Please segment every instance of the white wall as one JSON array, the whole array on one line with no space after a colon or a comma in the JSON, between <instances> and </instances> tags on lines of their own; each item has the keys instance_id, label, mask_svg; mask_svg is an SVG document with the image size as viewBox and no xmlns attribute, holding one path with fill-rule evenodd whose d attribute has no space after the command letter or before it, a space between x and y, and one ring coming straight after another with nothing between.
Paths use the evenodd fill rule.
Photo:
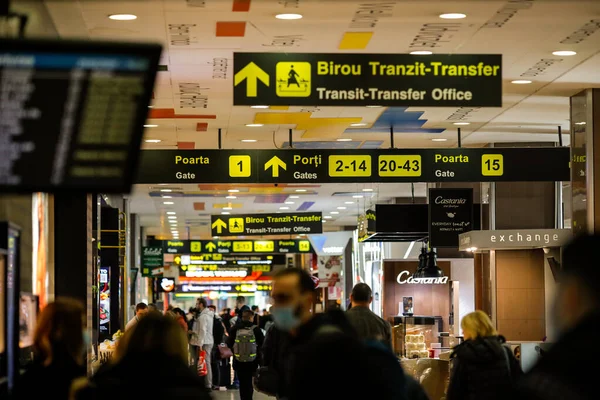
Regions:
<instances>
[{"instance_id":1,"label":"white wall","mask_svg":"<svg viewBox=\"0 0 600 400\"><path fill-rule=\"evenodd\" d=\"M459 281L459 315L455 315L455 325L460 325L460 322L465 315L471 312L475 311L475 292L474 259L450 259L451 263L451 273L453 281Z\"/></svg>"}]
</instances>

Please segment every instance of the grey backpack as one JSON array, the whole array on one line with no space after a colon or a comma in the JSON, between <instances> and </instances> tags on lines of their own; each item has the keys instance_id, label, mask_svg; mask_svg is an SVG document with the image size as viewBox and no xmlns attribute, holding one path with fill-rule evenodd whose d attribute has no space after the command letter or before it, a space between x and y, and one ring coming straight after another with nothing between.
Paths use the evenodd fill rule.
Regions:
<instances>
[{"instance_id":1,"label":"grey backpack","mask_svg":"<svg viewBox=\"0 0 600 400\"><path fill-rule=\"evenodd\" d=\"M241 327L237 330L236 337L234 345L233 352L235 359L239 362L252 362L256 360L257 356L258 347L256 341L254 330L256 326L250 327Z\"/></svg>"}]
</instances>

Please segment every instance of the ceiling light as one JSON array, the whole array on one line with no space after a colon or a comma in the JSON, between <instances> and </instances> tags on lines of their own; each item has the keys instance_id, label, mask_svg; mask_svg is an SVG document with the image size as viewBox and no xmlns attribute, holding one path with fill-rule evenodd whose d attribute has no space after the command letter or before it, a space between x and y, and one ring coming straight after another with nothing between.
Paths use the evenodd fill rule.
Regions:
<instances>
[{"instance_id":1,"label":"ceiling light","mask_svg":"<svg viewBox=\"0 0 600 400\"><path fill-rule=\"evenodd\" d=\"M229 189L228 192L231 193L237 193L240 191L237 189Z\"/></svg>"},{"instance_id":2,"label":"ceiling light","mask_svg":"<svg viewBox=\"0 0 600 400\"><path fill-rule=\"evenodd\" d=\"M363 195L353 195L352 197L356 199L360 199L364 197Z\"/></svg>"},{"instance_id":3,"label":"ceiling light","mask_svg":"<svg viewBox=\"0 0 600 400\"><path fill-rule=\"evenodd\" d=\"M364 123L353 123L349 125L352 127L360 127L365 126L368 124Z\"/></svg>"},{"instance_id":4,"label":"ceiling light","mask_svg":"<svg viewBox=\"0 0 600 400\"><path fill-rule=\"evenodd\" d=\"M339 142L349 142L353 140L350 138L341 138L336 140Z\"/></svg>"},{"instance_id":5,"label":"ceiling light","mask_svg":"<svg viewBox=\"0 0 600 400\"><path fill-rule=\"evenodd\" d=\"M145 142L148 143L159 143L162 141L158 139L146 139Z\"/></svg>"},{"instance_id":6,"label":"ceiling light","mask_svg":"<svg viewBox=\"0 0 600 400\"><path fill-rule=\"evenodd\" d=\"M249 127L262 127L263 125L264 124L253 123L251 124L247 124L244 126Z\"/></svg>"},{"instance_id":7,"label":"ceiling light","mask_svg":"<svg viewBox=\"0 0 600 400\"><path fill-rule=\"evenodd\" d=\"M361 190L364 192L371 192L374 190L371 188L365 188Z\"/></svg>"},{"instance_id":8,"label":"ceiling light","mask_svg":"<svg viewBox=\"0 0 600 400\"><path fill-rule=\"evenodd\" d=\"M154 106L150 105L149 104L148 108L154 108Z\"/></svg>"},{"instance_id":9,"label":"ceiling light","mask_svg":"<svg viewBox=\"0 0 600 400\"><path fill-rule=\"evenodd\" d=\"M575 51L563 50L565 51L556 51L552 52L553 55L558 56L573 56L577 54Z\"/></svg>"},{"instance_id":10,"label":"ceiling light","mask_svg":"<svg viewBox=\"0 0 600 400\"><path fill-rule=\"evenodd\" d=\"M422 50L418 51L413 51L408 54L412 55L430 55L434 54L430 51L425 50Z\"/></svg>"},{"instance_id":11,"label":"ceiling light","mask_svg":"<svg viewBox=\"0 0 600 400\"><path fill-rule=\"evenodd\" d=\"M292 13L285 13L281 14L277 14L275 17L275 18L283 20L294 20L301 19L304 17L300 14Z\"/></svg>"},{"instance_id":12,"label":"ceiling light","mask_svg":"<svg viewBox=\"0 0 600 400\"><path fill-rule=\"evenodd\" d=\"M232 210L232 207L224 207L221 209L226 210Z\"/></svg>"},{"instance_id":13,"label":"ceiling light","mask_svg":"<svg viewBox=\"0 0 600 400\"><path fill-rule=\"evenodd\" d=\"M267 109L270 107L266 105L253 105L255 106L251 106L251 108L256 109Z\"/></svg>"},{"instance_id":14,"label":"ceiling light","mask_svg":"<svg viewBox=\"0 0 600 400\"><path fill-rule=\"evenodd\" d=\"M575 125L586 125L586 122L576 122Z\"/></svg>"},{"instance_id":15,"label":"ceiling light","mask_svg":"<svg viewBox=\"0 0 600 400\"><path fill-rule=\"evenodd\" d=\"M325 216L323 218L327 219L331 219L334 217L330 216Z\"/></svg>"},{"instance_id":16,"label":"ceiling light","mask_svg":"<svg viewBox=\"0 0 600 400\"><path fill-rule=\"evenodd\" d=\"M289 210L290 208L291 207L283 206L278 209L283 210Z\"/></svg>"},{"instance_id":17,"label":"ceiling light","mask_svg":"<svg viewBox=\"0 0 600 400\"><path fill-rule=\"evenodd\" d=\"M230 215L230 212L225 211L220 213L223 215Z\"/></svg>"},{"instance_id":18,"label":"ceiling light","mask_svg":"<svg viewBox=\"0 0 600 400\"><path fill-rule=\"evenodd\" d=\"M177 216L168 216L168 219L175 220L177 219Z\"/></svg>"},{"instance_id":19,"label":"ceiling light","mask_svg":"<svg viewBox=\"0 0 600 400\"><path fill-rule=\"evenodd\" d=\"M241 142L246 143L254 143L258 141L255 139L242 139Z\"/></svg>"},{"instance_id":20,"label":"ceiling light","mask_svg":"<svg viewBox=\"0 0 600 400\"><path fill-rule=\"evenodd\" d=\"M346 201L345 204L353 204L356 202L350 201Z\"/></svg>"},{"instance_id":21,"label":"ceiling light","mask_svg":"<svg viewBox=\"0 0 600 400\"><path fill-rule=\"evenodd\" d=\"M158 125L152 124L145 124L144 127L147 128L153 128L158 127Z\"/></svg>"},{"instance_id":22,"label":"ceiling light","mask_svg":"<svg viewBox=\"0 0 600 400\"><path fill-rule=\"evenodd\" d=\"M339 212L337 211L331 211L330 214L335 215L339 214Z\"/></svg>"},{"instance_id":23,"label":"ceiling light","mask_svg":"<svg viewBox=\"0 0 600 400\"><path fill-rule=\"evenodd\" d=\"M172 189L162 189L159 191L164 192L172 192Z\"/></svg>"},{"instance_id":24,"label":"ceiling light","mask_svg":"<svg viewBox=\"0 0 600 400\"><path fill-rule=\"evenodd\" d=\"M165 214L170 215L174 215L177 213L173 211L170 211Z\"/></svg>"},{"instance_id":25,"label":"ceiling light","mask_svg":"<svg viewBox=\"0 0 600 400\"><path fill-rule=\"evenodd\" d=\"M347 208L343 206L340 206L336 208L339 210L346 210Z\"/></svg>"},{"instance_id":26,"label":"ceiling light","mask_svg":"<svg viewBox=\"0 0 600 400\"><path fill-rule=\"evenodd\" d=\"M113 20L126 21L133 20L137 19L137 16L132 14L113 14L108 16L109 19Z\"/></svg>"},{"instance_id":27,"label":"ceiling light","mask_svg":"<svg viewBox=\"0 0 600 400\"><path fill-rule=\"evenodd\" d=\"M326 223L327 222L324 218L322 221L322 223Z\"/></svg>"},{"instance_id":28,"label":"ceiling light","mask_svg":"<svg viewBox=\"0 0 600 400\"><path fill-rule=\"evenodd\" d=\"M510 82L513 84L530 84L533 82L530 80L514 80Z\"/></svg>"},{"instance_id":29,"label":"ceiling light","mask_svg":"<svg viewBox=\"0 0 600 400\"><path fill-rule=\"evenodd\" d=\"M173 205L174 203L175 202L168 201L167 202L163 202L164 205Z\"/></svg>"},{"instance_id":30,"label":"ceiling light","mask_svg":"<svg viewBox=\"0 0 600 400\"><path fill-rule=\"evenodd\" d=\"M173 198L173 196L167 195L163 195L162 198L165 199L169 199Z\"/></svg>"},{"instance_id":31,"label":"ceiling light","mask_svg":"<svg viewBox=\"0 0 600 400\"><path fill-rule=\"evenodd\" d=\"M437 142L444 142L448 140L449 139L443 138L435 138L431 139L432 141Z\"/></svg>"},{"instance_id":32,"label":"ceiling light","mask_svg":"<svg viewBox=\"0 0 600 400\"><path fill-rule=\"evenodd\" d=\"M378 105L368 105L365 107L370 108L379 108L383 106Z\"/></svg>"},{"instance_id":33,"label":"ceiling light","mask_svg":"<svg viewBox=\"0 0 600 400\"><path fill-rule=\"evenodd\" d=\"M237 197L232 195L224 197L227 199L237 199Z\"/></svg>"},{"instance_id":34,"label":"ceiling light","mask_svg":"<svg viewBox=\"0 0 600 400\"><path fill-rule=\"evenodd\" d=\"M292 201L291 201L286 201L285 204L290 205L292 205L296 203Z\"/></svg>"},{"instance_id":35,"label":"ceiling light","mask_svg":"<svg viewBox=\"0 0 600 400\"><path fill-rule=\"evenodd\" d=\"M457 126L465 126L470 125L470 122L454 122L453 124Z\"/></svg>"},{"instance_id":36,"label":"ceiling light","mask_svg":"<svg viewBox=\"0 0 600 400\"><path fill-rule=\"evenodd\" d=\"M299 192L307 192L307 190L305 189L297 189L294 191Z\"/></svg>"},{"instance_id":37,"label":"ceiling light","mask_svg":"<svg viewBox=\"0 0 600 400\"><path fill-rule=\"evenodd\" d=\"M446 13L439 15L439 18L446 19L461 19L466 18L466 14L460 13Z\"/></svg>"},{"instance_id":38,"label":"ceiling light","mask_svg":"<svg viewBox=\"0 0 600 400\"><path fill-rule=\"evenodd\" d=\"M299 199L300 197L301 196L292 195L288 197L291 199Z\"/></svg>"}]
</instances>

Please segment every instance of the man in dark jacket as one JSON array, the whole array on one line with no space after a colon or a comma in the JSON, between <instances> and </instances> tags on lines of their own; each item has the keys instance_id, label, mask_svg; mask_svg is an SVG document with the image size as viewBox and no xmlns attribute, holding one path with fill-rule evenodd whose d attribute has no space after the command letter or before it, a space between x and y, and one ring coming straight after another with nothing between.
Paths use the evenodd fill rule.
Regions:
<instances>
[{"instance_id":1,"label":"man in dark jacket","mask_svg":"<svg viewBox=\"0 0 600 400\"><path fill-rule=\"evenodd\" d=\"M286 357L289 350L291 337L290 333L273 326L267 331L263 348L263 366L269 369L269 373L279 381L276 383L271 379L272 386L268 388L273 394L276 394L278 399L282 399L287 397L287 392L285 382L281 379L285 377L286 367Z\"/></svg>"},{"instance_id":2,"label":"man in dark jacket","mask_svg":"<svg viewBox=\"0 0 600 400\"><path fill-rule=\"evenodd\" d=\"M525 378L519 392L521 399L542 400L567 399L571 400L598 399L597 369L589 366L590 361L600 357L600 349L594 345L600 331L600 271L597 252L600 247L600 234L577 237L563 251L560 283L555 300L554 320L558 325L560 333L559 339Z\"/></svg>"},{"instance_id":3,"label":"man in dark jacket","mask_svg":"<svg viewBox=\"0 0 600 400\"><path fill-rule=\"evenodd\" d=\"M253 394L253 376L259 365L260 361L260 352L264 343L264 336L261 329L253 323L254 314L249 308L242 313L242 320L231 329L227 342L229 348L233 349L234 354L233 361L233 368L238 374L240 389L240 400L252 400ZM246 360L236 354L236 343L240 343L240 332L250 329L254 334L255 341L253 345L256 351L252 360ZM252 343L246 343L247 346Z\"/></svg>"},{"instance_id":4,"label":"man in dark jacket","mask_svg":"<svg viewBox=\"0 0 600 400\"><path fill-rule=\"evenodd\" d=\"M351 309L346 312L346 316L358 334L361 340L373 340L382 342L391 348L391 327L389 323L381 318L371 311L369 307L373 299L371 289L366 283L359 283L352 288L351 299Z\"/></svg>"}]
</instances>

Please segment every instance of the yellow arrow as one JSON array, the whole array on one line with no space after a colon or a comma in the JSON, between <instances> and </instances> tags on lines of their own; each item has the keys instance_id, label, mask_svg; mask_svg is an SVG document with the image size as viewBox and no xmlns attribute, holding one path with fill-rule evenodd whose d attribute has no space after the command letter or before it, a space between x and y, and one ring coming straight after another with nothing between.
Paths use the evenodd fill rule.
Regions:
<instances>
[{"instance_id":1,"label":"yellow arrow","mask_svg":"<svg viewBox=\"0 0 600 400\"><path fill-rule=\"evenodd\" d=\"M211 252L213 252L215 250L216 246L214 243L210 242L206 245L206 249Z\"/></svg>"},{"instance_id":2,"label":"yellow arrow","mask_svg":"<svg viewBox=\"0 0 600 400\"><path fill-rule=\"evenodd\" d=\"M222 233L222 229L227 227L227 225L224 221L219 218L210 226L214 229L216 228L218 234L220 234Z\"/></svg>"},{"instance_id":3,"label":"yellow arrow","mask_svg":"<svg viewBox=\"0 0 600 400\"><path fill-rule=\"evenodd\" d=\"M265 171L269 169L270 168L272 168L272 176L274 177L278 177L279 175L279 167L286 171L286 163L282 161L279 157L275 156L269 160L265 165Z\"/></svg>"},{"instance_id":4,"label":"yellow arrow","mask_svg":"<svg viewBox=\"0 0 600 400\"><path fill-rule=\"evenodd\" d=\"M176 264L180 264L181 258L178 256L174 258L174 260Z\"/></svg>"},{"instance_id":5,"label":"yellow arrow","mask_svg":"<svg viewBox=\"0 0 600 400\"><path fill-rule=\"evenodd\" d=\"M259 80L268 87L270 83L268 74L254 63L255 62L251 62L245 66L245 67L235 74L234 81L234 86L236 86L245 80L246 80L246 97L257 97L257 84L258 80Z\"/></svg>"}]
</instances>

